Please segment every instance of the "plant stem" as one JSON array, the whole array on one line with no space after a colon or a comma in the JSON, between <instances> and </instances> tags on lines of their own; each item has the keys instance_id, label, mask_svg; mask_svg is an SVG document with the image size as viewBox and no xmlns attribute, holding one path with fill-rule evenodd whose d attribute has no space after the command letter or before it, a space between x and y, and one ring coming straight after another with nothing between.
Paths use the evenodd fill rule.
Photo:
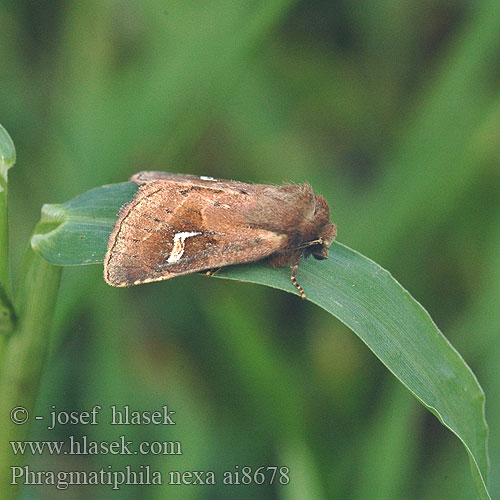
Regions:
<instances>
[{"instance_id":1,"label":"plant stem","mask_svg":"<svg viewBox=\"0 0 500 500\"><path fill-rule=\"evenodd\" d=\"M0 500L14 500L18 492L18 486L10 485L12 472L11 467L24 464L26 458L22 455L14 455L9 441L21 441L26 439L39 385L42 370L50 338L50 326L57 298L62 268L49 264L43 257L33 252L30 243L25 252L15 304L19 320L13 333L5 341L3 361L0 373L0 413L2 417L0 425ZM29 413L31 418L23 425L15 425L11 420L10 415L11 409L22 405Z\"/></svg>"},{"instance_id":2,"label":"plant stem","mask_svg":"<svg viewBox=\"0 0 500 500\"><path fill-rule=\"evenodd\" d=\"M7 201L7 182L0 175L0 282L8 294L10 292L8 258L8 234Z\"/></svg>"}]
</instances>

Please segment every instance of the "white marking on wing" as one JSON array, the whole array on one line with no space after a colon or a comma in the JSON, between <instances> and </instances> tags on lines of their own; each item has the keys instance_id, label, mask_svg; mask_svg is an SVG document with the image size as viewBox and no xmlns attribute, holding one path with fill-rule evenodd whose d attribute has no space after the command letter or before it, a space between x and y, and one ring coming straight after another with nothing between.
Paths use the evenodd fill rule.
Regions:
<instances>
[{"instance_id":1,"label":"white marking on wing","mask_svg":"<svg viewBox=\"0 0 500 500\"><path fill-rule=\"evenodd\" d=\"M212 181L216 181L218 180L212 177L206 176L199 176L199 179L203 180Z\"/></svg>"},{"instance_id":2,"label":"white marking on wing","mask_svg":"<svg viewBox=\"0 0 500 500\"><path fill-rule=\"evenodd\" d=\"M178 262L181 258L184 252L185 246L185 242L186 238L187 238L202 234L202 232L180 232L174 235L174 239L173 246L169 256L166 263L172 264Z\"/></svg>"}]
</instances>

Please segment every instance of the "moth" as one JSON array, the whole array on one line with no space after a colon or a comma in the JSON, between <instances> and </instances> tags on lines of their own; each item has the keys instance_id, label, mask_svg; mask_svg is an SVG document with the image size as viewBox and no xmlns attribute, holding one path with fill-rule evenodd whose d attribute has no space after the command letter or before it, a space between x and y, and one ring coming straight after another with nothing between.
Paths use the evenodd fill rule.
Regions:
<instances>
[{"instance_id":1,"label":"moth","mask_svg":"<svg viewBox=\"0 0 500 500\"><path fill-rule=\"evenodd\" d=\"M311 256L319 260L328 258L329 248L336 236L336 227L330 220L329 206L323 197L314 193L309 184L266 185L153 171L145 171L133 175L130 180L140 186L132 200L121 208L116 224L109 239L104 264L104 279L111 286L122 287L163 280L204 270L209 274L222 267L265 259L272 266L291 265L291 281L304 299L306 294L296 279L297 269L302 258Z\"/></svg>"}]
</instances>

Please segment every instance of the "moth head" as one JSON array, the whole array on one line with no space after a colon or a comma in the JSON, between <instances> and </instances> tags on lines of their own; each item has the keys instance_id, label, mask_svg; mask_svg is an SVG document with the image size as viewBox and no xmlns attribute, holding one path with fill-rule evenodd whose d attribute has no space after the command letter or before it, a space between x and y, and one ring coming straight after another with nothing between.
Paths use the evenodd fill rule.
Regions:
<instances>
[{"instance_id":1,"label":"moth head","mask_svg":"<svg viewBox=\"0 0 500 500\"><path fill-rule=\"evenodd\" d=\"M306 253L313 256L316 260L323 260L328 258L329 252L329 248L335 238L337 233L335 225L331 222L328 204L322 196L316 194L316 201L313 224L314 224L315 239L311 243L310 247L306 249Z\"/></svg>"}]
</instances>

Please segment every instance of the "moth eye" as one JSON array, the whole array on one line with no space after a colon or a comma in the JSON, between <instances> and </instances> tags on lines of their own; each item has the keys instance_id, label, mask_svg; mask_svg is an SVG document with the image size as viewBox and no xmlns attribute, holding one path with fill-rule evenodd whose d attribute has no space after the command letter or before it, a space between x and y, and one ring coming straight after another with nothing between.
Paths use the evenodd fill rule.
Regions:
<instances>
[{"instance_id":1,"label":"moth eye","mask_svg":"<svg viewBox=\"0 0 500 500\"><path fill-rule=\"evenodd\" d=\"M321 244L322 245L317 245L312 252L311 252L314 258L318 260L324 260L328 258L329 252L328 248Z\"/></svg>"}]
</instances>

